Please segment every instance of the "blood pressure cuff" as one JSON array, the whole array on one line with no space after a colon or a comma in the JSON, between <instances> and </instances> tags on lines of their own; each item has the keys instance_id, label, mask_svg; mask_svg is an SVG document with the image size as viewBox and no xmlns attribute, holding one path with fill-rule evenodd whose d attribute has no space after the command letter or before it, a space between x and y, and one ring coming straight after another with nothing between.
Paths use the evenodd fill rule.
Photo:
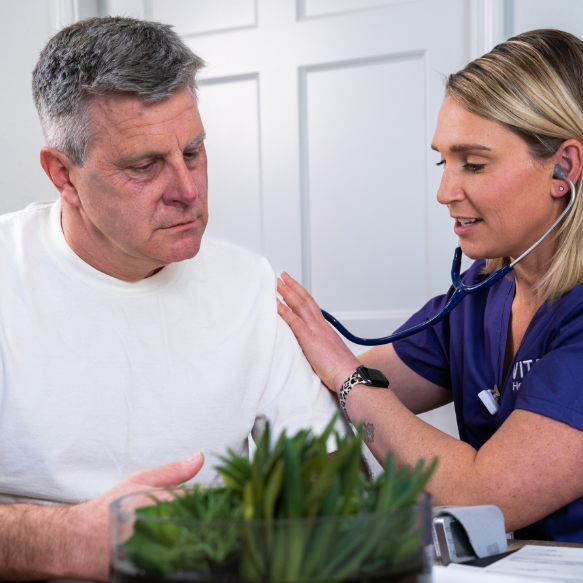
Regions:
<instances>
[{"instance_id":1,"label":"blood pressure cuff","mask_svg":"<svg viewBox=\"0 0 583 583\"><path fill-rule=\"evenodd\" d=\"M449 515L456 519L463 527L465 531L477 557L482 558L505 552L507 548L507 542L504 524L504 518L500 509L493 505L483 505L468 507L446 507L439 511L435 517Z\"/></svg>"}]
</instances>

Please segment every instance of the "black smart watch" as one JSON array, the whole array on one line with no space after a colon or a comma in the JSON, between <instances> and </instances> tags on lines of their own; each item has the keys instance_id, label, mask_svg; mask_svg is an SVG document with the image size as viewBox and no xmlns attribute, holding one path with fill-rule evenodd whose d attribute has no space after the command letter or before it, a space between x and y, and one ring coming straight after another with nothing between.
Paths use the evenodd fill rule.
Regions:
<instances>
[{"instance_id":1,"label":"black smart watch","mask_svg":"<svg viewBox=\"0 0 583 583\"><path fill-rule=\"evenodd\" d=\"M345 413L346 413L345 401L348 394L355 384L361 384L372 387L385 388L389 388L389 382L383 373L379 370L363 366L359 366L356 370L343 384L339 394L339 401Z\"/></svg>"}]
</instances>

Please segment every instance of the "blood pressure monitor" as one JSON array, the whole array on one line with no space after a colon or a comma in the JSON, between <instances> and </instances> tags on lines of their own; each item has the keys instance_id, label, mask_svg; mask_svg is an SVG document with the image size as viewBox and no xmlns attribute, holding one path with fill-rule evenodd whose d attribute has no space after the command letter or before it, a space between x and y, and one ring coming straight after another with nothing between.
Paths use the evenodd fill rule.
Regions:
<instances>
[{"instance_id":1,"label":"blood pressure monitor","mask_svg":"<svg viewBox=\"0 0 583 583\"><path fill-rule=\"evenodd\" d=\"M441 557L442 563L445 566L452 562L460 563L472 560L477 558L463 526L454 517L447 515L434 518L433 527L433 531L434 543L437 557Z\"/></svg>"}]
</instances>

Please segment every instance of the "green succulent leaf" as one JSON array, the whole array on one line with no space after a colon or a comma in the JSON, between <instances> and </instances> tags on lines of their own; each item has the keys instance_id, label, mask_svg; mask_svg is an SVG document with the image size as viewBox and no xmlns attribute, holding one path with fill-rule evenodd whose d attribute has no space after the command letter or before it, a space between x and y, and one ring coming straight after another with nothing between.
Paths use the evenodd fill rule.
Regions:
<instances>
[{"instance_id":1,"label":"green succulent leaf","mask_svg":"<svg viewBox=\"0 0 583 583\"><path fill-rule=\"evenodd\" d=\"M298 583L312 581L335 582L383 577L416 561L420 564L423 535L414 505L438 464L435 458L427 467L422 459L413 468L407 466L397 469L392 453L387 455L383 472L374 480L367 481L359 468L362 456L363 430L341 436L334 431L338 417L336 415L318 437L303 429L290 438L283 432L274 443L269 422L258 441L253 461L230 450L219 458L218 471L225 485L209 488L198 486L171 490L169 499L159 500L152 496L152 505L138 509L133 533L122 546L128 558L146 573L161 575L193 572L199 581L224 579L254 582ZM328 454L327 445L333 435L338 447L333 457Z\"/></svg>"}]
</instances>

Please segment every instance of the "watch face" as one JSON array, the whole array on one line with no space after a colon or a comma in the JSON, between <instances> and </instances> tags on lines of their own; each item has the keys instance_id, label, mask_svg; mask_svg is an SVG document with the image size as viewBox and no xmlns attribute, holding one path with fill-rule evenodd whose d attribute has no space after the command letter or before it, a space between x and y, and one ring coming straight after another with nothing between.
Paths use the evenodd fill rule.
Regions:
<instances>
[{"instance_id":1,"label":"watch face","mask_svg":"<svg viewBox=\"0 0 583 583\"><path fill-rule=\"evenodd\" d=\"M363 366L358 368L360 368L361 374L375 386L382 387L388 387L389 383L387 379L383 373L377 369L369 368Z\"/></svg>"}]
</instances>

